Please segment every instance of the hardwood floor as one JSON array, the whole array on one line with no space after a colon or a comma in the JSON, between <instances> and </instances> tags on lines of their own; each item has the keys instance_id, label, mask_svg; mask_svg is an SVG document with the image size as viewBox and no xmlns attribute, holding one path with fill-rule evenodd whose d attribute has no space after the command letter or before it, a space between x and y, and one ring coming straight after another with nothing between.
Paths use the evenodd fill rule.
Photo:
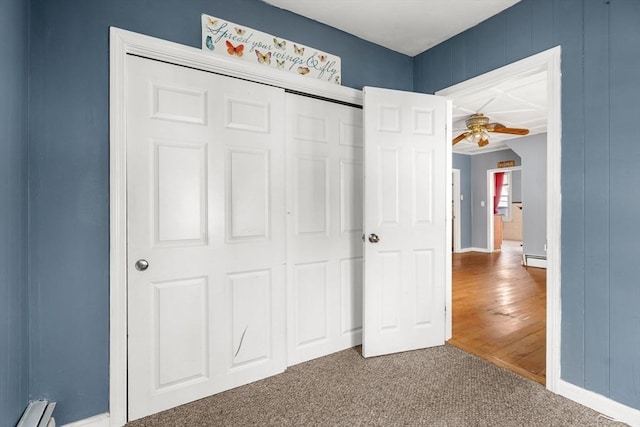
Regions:
<instances>
[{"instance_id":1,"label":"hardwood floor","mask_svg":"<svg viewBox=\"0 0 640 427\"><path fill-rule=\"evenodd\" d=\"M546 334L546 269L521 266L522 251L519 242L505 241L500 252L490 254L474 252L453 255L453 334L449 343L489 361L540 383L545 384Z\"/></svg>"}]
</instances>

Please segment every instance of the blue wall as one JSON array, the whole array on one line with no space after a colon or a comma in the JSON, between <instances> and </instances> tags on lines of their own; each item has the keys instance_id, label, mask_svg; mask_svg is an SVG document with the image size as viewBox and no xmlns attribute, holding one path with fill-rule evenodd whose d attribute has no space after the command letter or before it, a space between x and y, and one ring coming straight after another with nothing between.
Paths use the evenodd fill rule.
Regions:
<instances>
[{"instance_id":1,"label":"blue wall","mask_svg":"<svg viewBox=\"0 0 640 427\"><path fill-rule=\"evenodd\" d=\"M463 198L460 202L460 225L461 249L472 247L471 240L471 216L472 218L471 209L472 194L471 185L471 156L469 155L453 153L452 160L452 165L454 169L460 169L460 193Z\"/></svg>"},{"instance_id":2,"label":"blue wall","mask_svg":"<svg viewBox=\"0 0 640 427\"><path fill-rule=\"evenodd\" d=\"M520 157L522 166L520 187L522 206L522 218L523 254L528 255L534 255L546 257L547 229L546 219L547 209L547 192L543 190L547 187L547 134L543 133L505 140L505 144L511 148Z\"/></svg>"},{"instance_id":3,"label":"blue wall","mask_svg":"<svg viewBox=\"0 0 640 427\"><path fill-rule=\"evenodd\" d=\"M16 424L28 401L28 349L27 262L27 220L28 212L27 155L28 137L27 130L28 50L28 3L21 0L0 0L0 80L0 426L12 426Z\"/></svg>"},{"instance_id":4,"label":"blue wall","mask_svg":"<svg viewBox=\"0 0 640 427\"><path fill-rule=\"evenodd\" d=\"M562 53L562 321L561 375L564 380L635 408L640 408L640 264L640 134L637 129L640 113L640 0L523 0L515 6L473 28L414 58L414 90L430 93L557 45L561 45Z\"/></svg>"},{"instance_id":5,"label":"blue wall","mask_svg":"<svg viewBox=\"0 0 640 427\"><path fill-rule=\"evenodd\" d=\"M562 375L563 379L640 409L640 288L638 284L640 241L640 137L635 127L640 117L640 4L637 0L524 0L501 14L413 59L254 0L116 0L93 2L78 0L2 0L0 19L0 138L0 324L0 423L12 424L28 397L48 397L59 402L55 416L61 424L108 411L108 195L108 26L115 26L196 47L200 44L200 13L211 14L342 56L343 84L357 88L368 85L430 93L556 45L562 45L563 151L562 298ZM29 52L29 140L27 145L27 116L24 112L27 86L27 48ZM29 316L27 320L26 291L27 225L29 230ZM25 341L28 319L30 356Z\"/></svg>"},{"instance_id":6,"label":"blue wall","mask_svg":"<svg viewBox=\"0 0 640 427\"><path fill-rule=\"evenodd\" d=\"M32 359L30 390L34 397L48 397L57 401L56 418L61 424L108 411L109 251L109 133L108 88L109 25L200 48L200 14L207 13L342 56L343 85L359 88L368 85L410 90L413 84L412 59L336 30L254 0L112 0L106 1L60 0L56 1L32 0L32 25L30 119L30 256L31 268L30 289L31 321L30 340Z\"/></svg>"}]
</instances>

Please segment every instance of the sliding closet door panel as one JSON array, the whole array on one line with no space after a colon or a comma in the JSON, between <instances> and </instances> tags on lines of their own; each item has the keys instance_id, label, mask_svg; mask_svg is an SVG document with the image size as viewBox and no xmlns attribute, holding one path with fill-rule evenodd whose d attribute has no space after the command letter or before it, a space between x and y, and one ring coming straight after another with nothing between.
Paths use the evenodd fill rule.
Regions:
<instances>
[{"instance_id":1,"label":"sliding closet door panel","mask_svg":"<svg viewBox=\"0 0 640 427\"><path fill-rule=\"evenodd\" d=\"M286 367L286 253L284 92L279 89L138 57L128 57L127 107L128 287L128 406L130 419L138 418L281 372ZM322 216L310 218L306 224L315 231Z\"/></svg>"},{"instance_id":2,"label":"sliding closet door panel","mask_svg":"<svg viewBox=\"0 0 640 427\"><path fill-rule=\"evenodd\" d=\"M362 323L362 243L363 187L362 110L355 108L297 95L286 94L287 109L288 221L287 261L288 265L288 364L292 365L360 344Z\"/></svg>"}]
</instances>

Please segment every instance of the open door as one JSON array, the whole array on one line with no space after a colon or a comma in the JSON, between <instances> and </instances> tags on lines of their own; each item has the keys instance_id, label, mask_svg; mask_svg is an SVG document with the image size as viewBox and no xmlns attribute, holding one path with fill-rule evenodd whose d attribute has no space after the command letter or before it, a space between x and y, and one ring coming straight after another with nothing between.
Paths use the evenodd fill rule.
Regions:
<instances>
[{"instance_id":1,"label":"open door","mask_svg":"<svg viewBox=\"0 0 640 427\"><path fill-rule=\"evenodd\" d=\"M368 357L435 346L445 344L445 290L450 276L446 273L451 235L451 181L447 174L447 165L451 158L447 125L450 120L450 109L445 98L437 96L366 87L364 93L365 186L363 324L363 356Z\"/></svg>"}]
</instances>

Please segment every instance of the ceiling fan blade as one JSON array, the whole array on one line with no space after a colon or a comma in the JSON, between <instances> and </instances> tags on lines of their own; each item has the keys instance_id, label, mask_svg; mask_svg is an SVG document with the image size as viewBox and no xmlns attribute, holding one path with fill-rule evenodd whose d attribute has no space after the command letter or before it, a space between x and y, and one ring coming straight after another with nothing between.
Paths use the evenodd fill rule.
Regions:
<instances>
[{"instance_id":1,"label":"ceiling fan blade","mask_svg":"<svg viewBox=\"0 0 640 427\"><path fill-rule=\"evenodd\" d=\"M458 143L464 139L470 132L466 132L464 133L459 135L455 138L453 139L452 144L453 145L457 144Z\"/></svg>"},{"instance_id":2,"label":"ceiling fan blade","mask_svg":"<svg viewBox=\"0 0 640 427\"><path fill-rule=\"evenodd\" d=\"M497 127L496 127L492 129L487 129L491 132L508 134L521 135L525 135L529 134L529 129L519 128Z\"/></svg>"},{"instance_id":3,"label":"ceiling fan blade","mask_svg":"<svg viewBox=\"0 0 640 427\"><path fill-rule=\"evenodd\" d=\"M505 128L506 126L500 123L496 122L492 123L489 123L485 126L487 130L492 131L497 128Z\"/></svg>"}]
</instances>

